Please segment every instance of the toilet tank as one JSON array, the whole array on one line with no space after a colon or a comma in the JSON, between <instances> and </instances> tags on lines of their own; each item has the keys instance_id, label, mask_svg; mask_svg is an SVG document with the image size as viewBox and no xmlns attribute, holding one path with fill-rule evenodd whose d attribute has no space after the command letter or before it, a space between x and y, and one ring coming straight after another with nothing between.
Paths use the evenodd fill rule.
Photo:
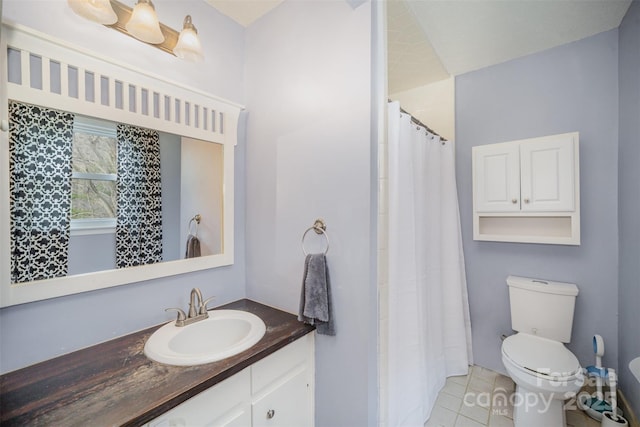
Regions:
<instances>
[{"instance_id":1,"label":"toilet tank","mask_svg":"<svg viewBox=\"0 0 640 427\"><path fill-rule=\"evenodd\" d=\"M516 331L539 336L564 343L570 343L574 313L575 301L578 291L576 284L558 282L514 276L508 276L506 280L509 288L512 329Z\"/></svg>"}]
</instances>

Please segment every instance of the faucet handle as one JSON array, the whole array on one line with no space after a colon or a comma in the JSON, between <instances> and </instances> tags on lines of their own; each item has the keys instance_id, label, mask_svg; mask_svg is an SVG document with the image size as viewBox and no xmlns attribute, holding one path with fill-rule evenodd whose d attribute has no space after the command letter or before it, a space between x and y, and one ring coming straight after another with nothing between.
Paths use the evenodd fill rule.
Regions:
<instances>
[{"instance_id":1,"label":"faucet handle","mask_svg":"<svg viewBox=\"0 0 640 427\"><path fill-rule=\"evenodd\" d=\"M186 319L186 314L182 309L178 308L168 308L164 310L167 311L177 311L177 315L176 324L177 326L181 326L180 323L183 323Z\"/></svg>"},{"instance_id":2,"label":"faucet handle","mask_svg":"<svg viewBox=\"0 0 640 427\"><path fill-rule=\"evenodd\" d=\"M201 303L199 310L199 314L203 314L207 313L208 310L207 305L209 302L215 299L215 296L212 296Z\"/></svg>"}]
</instances>

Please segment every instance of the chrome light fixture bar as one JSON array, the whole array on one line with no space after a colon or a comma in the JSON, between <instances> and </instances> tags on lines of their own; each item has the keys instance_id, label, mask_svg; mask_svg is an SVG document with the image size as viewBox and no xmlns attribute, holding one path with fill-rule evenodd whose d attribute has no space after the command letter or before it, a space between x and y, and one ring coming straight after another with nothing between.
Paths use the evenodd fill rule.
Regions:
<instances>
[{"instance_id":1,"label":"chrome light fixture bar","mask_svg":"<svg viewBox=\"0 0 640 427\"><path fill-rule=\"evenodd\" d=\"M195 27L191 22L191 16L187 15L184 20L183 30L179 32L158 21L155 12L153 5L150 0L138 0L136 5L132 8L116 0L68 0L69 5L78 15L116 30L128 36L135 38L170 54L189 61L199 61L203 59L202 51ZM145 28L144 22L150 23ZM180 38L185 39L185 41L178 40Z\"/></svg>"}]
</instances>

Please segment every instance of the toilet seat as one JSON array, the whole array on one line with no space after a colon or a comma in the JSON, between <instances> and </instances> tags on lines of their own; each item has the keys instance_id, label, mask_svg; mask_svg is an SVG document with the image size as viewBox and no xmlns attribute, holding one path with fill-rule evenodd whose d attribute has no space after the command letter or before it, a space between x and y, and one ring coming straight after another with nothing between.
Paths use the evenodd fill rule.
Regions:
<instances>
[{"instance_id":1,"label":"toilet seat","mask_svg":"<svg viewBox=\"0 0 640 427\"><path fill-rule=\"evenodd\" d=\"M526 374L535 376L553 382L567 382L581 377L582 369L577 358L562 343L537 336L519 333L506 338L503 342L502 349L503 356L511 363L512 367Z\"/></svg>"}]
</instances>

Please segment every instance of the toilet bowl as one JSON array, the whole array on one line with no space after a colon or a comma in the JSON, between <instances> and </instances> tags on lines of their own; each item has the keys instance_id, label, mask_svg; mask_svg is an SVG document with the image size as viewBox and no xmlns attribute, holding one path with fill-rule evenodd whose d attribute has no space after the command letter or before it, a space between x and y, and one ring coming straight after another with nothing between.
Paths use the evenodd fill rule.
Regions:
<instances>
[{"instance_id":1,"label":"toilet bowl","mask_svg":"<svg viewBox=\"0 0 640 427\"><path fill-rule=\"evenodd\" d=\"M562 427L566 426L564 407L564 400L576 395L584 383L583 370L575 356L562 343L544 338L523 333L519 333L505 339L502 346L502 360L507 372L516 385L516 391L513 397L514 409L514 426L519 427Z\"/></svg>"},{"instance_id":2,"label":"toilet bowl","mask_svg":"<svg viewBox=\"0 0 640 427\"><path fill-rule=\"evenodd\" d=\"M517 386L513 398L515 427L566 427L564 400L576 395L584 383L583 370L574 354L562 344L570 341L575 303L578 292L577 286L572 284L513 276L508 276L508 281L512 329L518 333L505 339L502 344L502 361L509 375Z\"/></svg>"}]
</instances>

